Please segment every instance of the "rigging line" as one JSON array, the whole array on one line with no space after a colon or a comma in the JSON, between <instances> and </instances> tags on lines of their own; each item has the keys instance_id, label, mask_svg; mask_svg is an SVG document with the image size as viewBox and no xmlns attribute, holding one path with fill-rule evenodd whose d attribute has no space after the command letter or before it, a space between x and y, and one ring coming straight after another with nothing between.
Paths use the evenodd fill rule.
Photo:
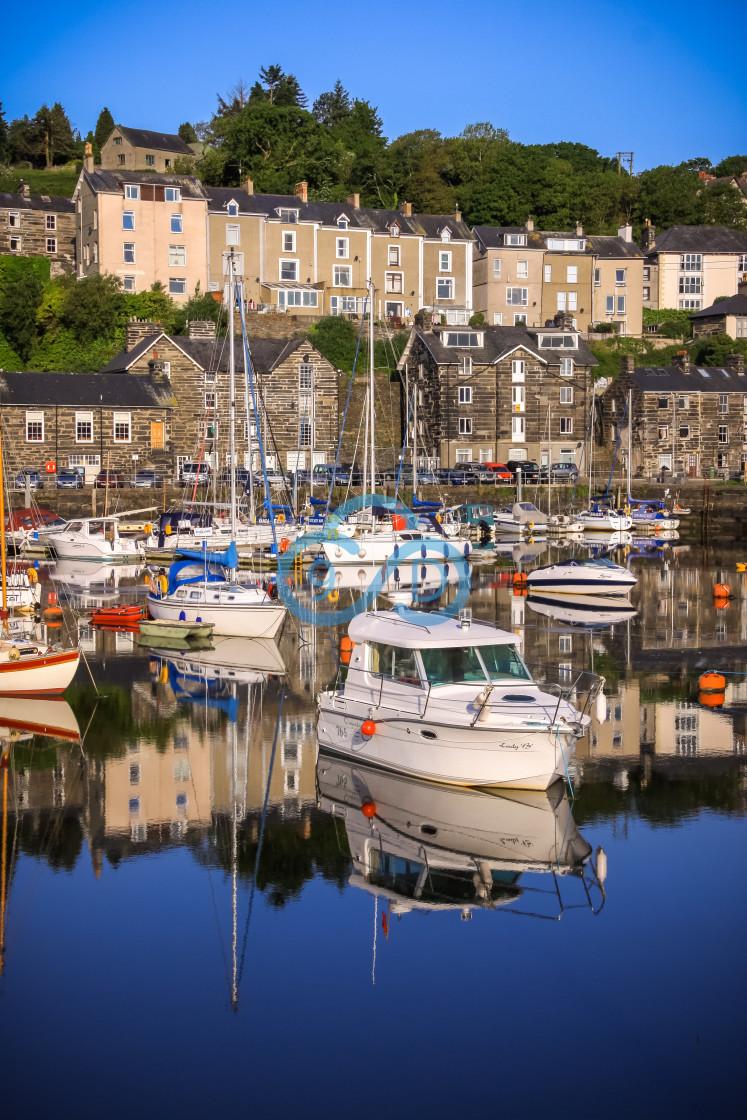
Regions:
<instances>
[{"instance_id":1,"label":"rigging line","mask_svg":"<svg viewBox=\"0 0 747 1120\"><path fill-rule=\"evenodd\" d=\"M244 967L247 942L262 848L271 781L273 770L284 700L286 692L285 684L281 692L269 767L262 813L259 838L247 916L242 947L241 957L238 974L237 989L241 982Z\"/></svg>"},{"instance_id":2,"label":"rigging line","mask_svg":"<svg viewBox=\"0 0 747 1120\"><path fill-rule=\"evenodd\" d=\"M343 437L350 403L352 389L361 343L369 295L364 298L364 305L353 364L351 371L345 407L339 434L338 443L324 516L324 527L328 518L332 492L334 487L337 470L339 463ZM371 308L369 314L373 313Z\"/></svg>"},{"instance_id":3,"label":"rigging line","mask_svg":"<svg viewBox=\"0 0 747 1120\"><path fill-rule=\"evenodd\" d=\"M405 452L405 443L402 447L399 466L395 488L394 497L395 504L397 500L401 475ZM410 410L411 404L414 404L416 388L414 388L413 391L412 398L408 399L408 403L405 432L409 432L410 414Z\"/></svg>"}]
</instances>

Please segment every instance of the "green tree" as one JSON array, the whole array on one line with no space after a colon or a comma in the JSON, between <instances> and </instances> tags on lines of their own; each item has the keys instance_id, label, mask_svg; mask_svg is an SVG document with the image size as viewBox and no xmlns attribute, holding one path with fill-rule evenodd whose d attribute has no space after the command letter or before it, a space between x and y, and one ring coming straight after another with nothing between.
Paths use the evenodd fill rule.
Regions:
<instances>
[{"instance_id":1,"label":"green tree","mask_svg":"<svg viewBox=\"0 0 747 1120\"><path fill-rule=\"evenodd\" d=\"M735 155L727 157L723 160L712 169L712 174L717 177L733 176L740 177L744 175L747 170L747 155Z\"/></svg>"},{"instance_id":2,"label":"green tree","mask_svg":"<svg viewBox=\"0 0 747 1120\"><path fill-rule=\"evenodd\" d=\"M350 96L338 78L331 92L324 92L314 101L311 112L320 124L333 127L345 120L351 114L352 104Z\"/></svg>"},{"instance_id":3,"label":"green tree","mask_svg":"<svg viewBox=\"0 0 747 1120\"><path fill-rule=\"evenodd\" d=\"M8 151L8 144L9 132L5 114L2 107L2 102L0 102L0 165L5 164L7 159Z\"/></svg>"},{"instance_id":4,"label":"green tree","mask_svg":"<svg viewBox=\"0 0 747 1120\"><path fill-rule=\"evenodd\" d=\"M264 90L266 97L270 104L273 104L276 90L284 76L282 68L276 64L260 68L258 85Z\"/></svg>"},{"instance_id":5,"label":"green tree","mask_svg":"<svg viewBox=\"0 0 747 1120\"><path fill-rule=\"evenodd\" d=\"M64 109L60 103L56 102L52 107L49 118L50 132L50 143L49 162L53 165L59 165L68 162L73 156L75 139L69 119Z\"/></svg>"},{"instance_id":6,"label":"green tree","mask_svg":"<svg viewBox=\"0 0 747 1120\"><path fill-rule=\"evenodd\" d=\"M10 161L14 163L27 162L33 164L38 155L38 138L34 122L25 114L24 117L15 119L10 123L8 138L8 153Z\"/></svg>"},{"instance_id":7,"label":"green tree","mask_svg":"<svg viewBox=\"0 0 747 1120\"><path fill-rule=\"evenodd\" d=\"M217 332L220 336L226 333L226 325L221 302L217 301L208 293L201 294L198 290L185 304L175 307L173 322L173 332L180 335L188 333L187 322L211 320L215 322L218 328Z\"/></svg>"},{"instance_id":8,"label":"green tree","mask_svg":"<svg viewBox=\"0 0 747 1120\"><path fill-rule=\"evenodd\" d=\"M698 224L713 224L747 232L747 206L744 195L734 183L728 181L708 184L704 184L701 189L696 210L696 220Z\"/></svg>"},{"instance_id":9,"label":"green tree","mask_svg":"<svg viewBox=\"0 0 747 1120\"><path fill-rule=\"evenodd\" d=\"M36 317L44 292L44 286L39 276L32 269L26 269L16 275L6 277L0 295L0 325L6 339L24 362L28 361L36 340Z\"/></svg>"},{"instance_id":10,"label":"green tree","mask_svg":"<svg viewBox=\"0 0 747 1120\"><path fill-rule=\"evenodd\" d=\"M675 166L663 165L643 172L639 177L639 192L636 211L637 222L641 224L646 219L650 219L659 230L678 224L693 224L697 221L698 193L701 182L686 162Z\"/></svg>"},{"instance_id":11,"label":"green tree","mask_svg":"<svg viewBox=\"0 0 747 1120\"><path fill-rule=\"evenodd\" d=\"M189 144L197 142L198 137L192 124L188 122L183 122L178 129L178 135L185 143Z\"/></svg>"},{"instance_id":12,"label":"green tree","mask_svg":"<svg viewBox=\"0 0 747 1120\"><path fill-rule=\"evenodd\" d=\"M120 319L120 314L124 304L119 278L111 274L98 274L82 279L67 289L62 307L62 323L70 329L78 342L84 344L113 338Z\"/></svg>"},{"instance_id":13,"label":"green tree","mask_svg":"<svg viewBox=\"0 0 747 1120\"><path fill-rule=\"evenodd\" d=\"M103 145L115 127L115 123L112 115L108 108L104 107L98 116L94 132L95 140L100 152Z\"/></svg>"}]
</instances>

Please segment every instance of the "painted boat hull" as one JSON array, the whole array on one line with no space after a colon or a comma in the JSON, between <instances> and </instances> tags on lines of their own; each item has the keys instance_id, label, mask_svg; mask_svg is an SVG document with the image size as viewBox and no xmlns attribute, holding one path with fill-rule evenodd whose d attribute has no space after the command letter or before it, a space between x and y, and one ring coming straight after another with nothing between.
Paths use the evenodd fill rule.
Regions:
<instances>
[{"instance_id":1,"label":"painted boat hull","mask_svg":"<svg viewBox=\"0 0 747 1120\"><path fill-rule=\"evenodd\" d=\"M139 543L120 539L113 542L103 540L99 542L91 538L82 539L62 534L50 534L48 543L60 560L81 560L97 562L101 564L115 562L129 562L144 559L145 555L144 548Z\"/></svg>"},{"instance_id":2,"label":"painted boat hull","mask_svg":"<svg viewBox=\"0 0 747 1120\"><path fill-rule=\"evenodd\" d=\"M76 649L55 652L27 658L22 657L16 661L0 661L0 693L14 695L32 693L61 693L67 688L74 678L80 659L80 651Z\"/></svg>"},{"instance_id":3,"label":"painted boat hull","mask_svg":"<svg viewBox=\"0 0 747 1120\"><path fill-rule=\"evenodd\" d=\"M366 739L361 732L362 722L370 718L370 704L323 692L319 701L317 731L320 746L334 753L416 778L446 785L544 790L564 775L575 750L577 738L572 732L560 732L560 739L555 729L503 729L477 724L473 727L454 725L415 716L375 713L376 732Z\"/></svg>"},{"instance_id":4,"label":"painted boat hull","mask_svg":"<svg viewBox=\"0 0 747 1120\"><path fill-rule=\"evenodd\" d=\"M152 618L178 622L183 615L185 621L194 623L198 621L213 624L214 634L250 638L275 638L282 628L287 613L285 605L271 602L237 608L229 604L216 603L212 604L198 601L162 599L150 594L147 601Z\"/></svg>"},{"instance_id":5,"label":"painted boat hull","mask_svg":"<svg viewBox=\"0 0 747 1120\"><path fill-rule=\"evenodd\" d=\"M399 553L401 549L403 562L415 560L455 560L455 552L467 559L471 551L471 543L458 538L424 537L416 542L402 540L391 534L383 533L374 535L366 534L359 537L348 538L355 547L351 549L338 541L324 541L321 546L326 560L331 567L354 564L360 567L366 564L382 565L390 559L399 560Z\"/></svg>"}]
</instances>

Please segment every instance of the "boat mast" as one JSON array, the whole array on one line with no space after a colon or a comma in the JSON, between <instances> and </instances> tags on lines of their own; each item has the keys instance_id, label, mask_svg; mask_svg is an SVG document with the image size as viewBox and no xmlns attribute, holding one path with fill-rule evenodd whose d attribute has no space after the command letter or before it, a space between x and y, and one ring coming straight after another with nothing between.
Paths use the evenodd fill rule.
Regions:
<instances>
[{"instance_id":1,"label":"boat mast","mask_svg":"<svg viewBox=\"0 0 747 1120\"><path fill-rule=\"evenodd\" d=\"M374 298L374 292L373 281L370 280L370 308L369 331L369 398L370 420L370 467L371 493L373 498L375 486L375 458L374 435L374 332L373 310ZM372 525L373 523L373 509L372 511Z\"/></svg>"},{"instance_id":2,"label":"boat mast","mask_svg":"<svg viewBox=\"0 0 747 1120\"><path fill-rule=\"evenodd\" d=\"M254 453L252 435L252 411L250 403L247 356L246 347L242 346L246 419L247 429L248 464L249 486L249 498L250 520L253 525L256 520L254 485L254 476L253 457ZM241 306L244 307L244 287L242 282L240 287L241 299Z\"/></svg>"},{"instance_id":3,"label":"boat mast","mask_svg":"<svg viewBox=\"0 0 747 1120\"><path fill-rule=\"evenodd\" d=\"M632 493L631 485L632 481L632 390L629 390L628 403L628 498L630 498Z\"/></svg>"},{"instance_id":4,"label":"boat mast","mask_svg":"<svg viewBox=\"0 0 747 1120\"><path fill-rule=\"evenodd\" d=\"M229 330L229 443L230 469L230 524L232 541L236 539L236 480L235 457L235 348L234 325L234 311L236 294L235 287L234 255L232 248L229 260L229 295L230 307Z\"/></svg>"},{"instance_id":5,"label":"boat mast","mask_svg":"<svg viewBox=\"0 0 747 1120\"><path fill-rule=\"evenodd\" d=\"M413 437L412 456L413 478L413 498L417 498L418 479L417 458L418 415L419 379L415 384L413 396Z\"/></svg>"},{"instance_id":6,"label":"boat mast","mask_svg":"<svg viewBox=\"0 0 747 1120\"><path fill-rule=\"evenodd\" d=\"M2 423L0 419L0 561L2 592L2 622L3 628L7 629L7 581L5 515L4 494L3 458L2 449Z\"/></svg>"}]
</instances>

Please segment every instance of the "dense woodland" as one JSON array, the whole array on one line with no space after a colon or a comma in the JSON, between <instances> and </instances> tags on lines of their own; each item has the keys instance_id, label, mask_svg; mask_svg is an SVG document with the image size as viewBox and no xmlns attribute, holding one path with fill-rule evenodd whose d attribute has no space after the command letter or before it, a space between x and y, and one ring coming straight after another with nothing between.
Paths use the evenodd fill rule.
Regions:
<instances>
[{"instance_id":1,"label":"dense woodland","mask_svg":"<svg viewBox=\"0 0 747 1120\"><path fill-rule=\"evenodd\" d=\"M312 200L344 200L350 192L359 192L364 206L389 208L409 200L415 212L448 213L458 207L469 224L522 224L530 214L540 229L566 229L579 220L589 233L614 233L624 221L632 221L636 232L647 217L661 230L673 224L718 224L747 230L747 207L740 192L726 182L705 188L697 173L704 170L719 176L740 174L747 169L747 155L730 155L714 166L706 158L689 158L675 166L663 165L632 176L592 148L568 139L552 144L527 144L511 139L506 129L488 122L473 123L453 138L427 127L389 140L384 134L384 124L375 106L345 90L339 81L310 105L296 77L276 65L263 67L252 86L239 79L227 95L218 97L210 120L180 125L179 133L187 142L202 141L204 154L192 167L188 159L177 170L194 172L210 185L236 185L248 174L259 192L292 194L295 183L306 178ZM85 141L93 143L95 158L115 121L107 107L86 134L74 129L60 102L8 123L0 108L0 174L0 188L9 190L24 169L39 174L82 158ZM163 121L136 122L158 129Z\"/></svg>"}]
</instances>

